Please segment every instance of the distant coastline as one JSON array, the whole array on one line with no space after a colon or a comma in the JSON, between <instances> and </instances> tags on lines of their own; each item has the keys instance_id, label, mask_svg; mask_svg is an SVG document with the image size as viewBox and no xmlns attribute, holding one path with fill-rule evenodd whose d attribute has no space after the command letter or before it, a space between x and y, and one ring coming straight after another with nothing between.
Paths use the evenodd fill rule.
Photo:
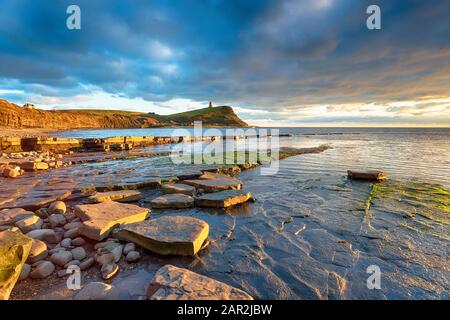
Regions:
<instances>
[{"instance_id":1,"label":"distant coastline","mask_svg":"<svg viewBox=\"0 0 450 320\"><path fill-rule=\"evenodd\" d=\"M110 110L42 110L27 106L19 106L6 100L0 99L0 134L3 136L12 134L20 136L27 135L42 135L46 136L50 132L65 130L88 129L120 129L143 128L176 127L190 127L196 121L202 121L203 127L249 127L247 123L240 119L234 112L231 106L224 106L210 107L169 115L160 115L153 113L130 112L126 111Z\"/></svg>"}]
</instances>

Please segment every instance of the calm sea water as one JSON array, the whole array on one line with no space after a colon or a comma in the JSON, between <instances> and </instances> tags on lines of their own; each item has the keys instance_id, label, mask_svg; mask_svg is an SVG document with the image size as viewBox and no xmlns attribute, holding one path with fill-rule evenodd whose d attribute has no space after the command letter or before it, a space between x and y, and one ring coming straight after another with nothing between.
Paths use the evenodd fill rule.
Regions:
<instances>
[{"instance_id":1,"label":"calm sea water","mask_svg":"<svg viewBox=\"0 0 450 320\"><path fill-rule=\"evenodd\" d=\"M291 134L293 137L281 137L280 146L301 147L316 146L323 143L331 144L335 150L331 152L332 156L324 156L326 165L318 163L312 163L310 168L319 166L323 170L338 170L344 172L349 169L374 169L386 171L390 177L405 179L416 179L450 186L450 128L430 129L426 128L279 128L281 134ZM151 128L145 129L91 130L78 130L68 131L57 133L62 137L91 138L100 138L116 136L169 136L179 129L169 128ZM218 133L205 129L204 135L214 135ZM194 135L194 129L184 127L184 131ZM226 129L214 129L222 131L226 135Z\"/></svg>"}]
</instances>

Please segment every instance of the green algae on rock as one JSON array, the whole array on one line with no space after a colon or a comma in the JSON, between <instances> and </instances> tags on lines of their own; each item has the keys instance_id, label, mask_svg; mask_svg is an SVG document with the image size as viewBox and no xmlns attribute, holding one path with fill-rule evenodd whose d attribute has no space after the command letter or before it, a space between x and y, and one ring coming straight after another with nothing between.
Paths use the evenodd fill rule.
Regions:
<instances>
[{"instance_id":1,"label":"green algae on rock","mask_svg":"<svg viewBox=\"0 0 450 320\"><path fill-rule=\"evenodd\" d=\"M6 231L0 233L0 300L8 300L12 290L14 287L21 273L22 268L28 257L32 244L32 240L18 232Z\"/></svg>"}]
</instances>

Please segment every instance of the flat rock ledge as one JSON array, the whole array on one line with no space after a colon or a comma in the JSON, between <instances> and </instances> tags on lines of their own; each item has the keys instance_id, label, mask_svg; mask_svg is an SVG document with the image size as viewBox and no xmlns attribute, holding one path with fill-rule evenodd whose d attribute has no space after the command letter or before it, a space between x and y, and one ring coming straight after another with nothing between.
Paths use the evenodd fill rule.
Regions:
<instances>
[{"instance_id":1,"label":"flat rock ledge","mask_svg":"<svg viewBox=\"0 0 450 320\"><path fill-rule=\"evenodd\" d=\"M89 201L92 203L99 203L112 201L125 202L132 202L137 201L141 199L141 194L139 191L133 190L118 190L120 191L100 192L99 192L89 197Z\"/></svg>"},{"instance_id":2,"label":"flat rock ledge","mask_svg":"<svg viewBox=\"0 0 450 320\"><path fill-rule=\"evenodd\" d=\"M245 192L241 190L228 190L215 193L208 193L201 196L195 198L195 205L201 207L225 208L239 204L244 203L251 199L251 192Z\"/></svg>"},{"instance_id":3,"label":"flat rock ledge","mask_svg":"<svg viewBox=\"0 0 450 320\"><path fill-rule=\"evenodd\" d=\"M157 271L152 282L147 289L147 298L151 300L254 300L251 296L242 290L205 276L193 272L186 269L179 268L171 265L165 265Z\"/></svg>"},{"instance_id":4,"label":"flat rock ledge","mask_svg":"<svg viewBox=\"0 0 450 320\"><path fill-rule=\"evenodd\" d=\"M150 201L151 207L157 209L178 209L189 208L194 206L194 198L188 195L182 194L167 194L156 198Z\"/></svg>"},{"instance_id":5,"label":"flat rock ledge","mask_svg":"<svg viewBox=\"0 0 450 320\"><path fill-rule=\"evenodd\" d=\"M161 189L163 193L170 194L183 194L191 196L193 196L197 193L195 187L185 184L179 183L177 184L168 184L162 185Z\"/></svg>"},{"instance_id":6,"label":"flat rock ledge","mask_svg":"<svg viewBox=\"0 0 450 320\"><path fill-rule=\"evenodd\" d=\"M209 231L209 225L204 221L196 218L185 216L164 216L159 218L138 223L125 225L119 229L115 236L124 241L133 242L142 247L150 251L163 255L171 255L194 256L201 248L203 244L208 237Z\"/></svg>"},{"instance_id":7,"label":"flat rock ledge","mask_svg":"<svg viewBox=\"0 0 450 320\"><path fill-rule=\"evenodd\" d=\"M117 202L106 202L102 203L96 204L79 205L75 207L75 214L82 220L83 224L78 230L79 234L99 242L109 236L111 230L123 224L134 223L143 221L149 217L150 211L149 209L140 207L136 205L119 203Z\"/></svg>"}]
</instances>

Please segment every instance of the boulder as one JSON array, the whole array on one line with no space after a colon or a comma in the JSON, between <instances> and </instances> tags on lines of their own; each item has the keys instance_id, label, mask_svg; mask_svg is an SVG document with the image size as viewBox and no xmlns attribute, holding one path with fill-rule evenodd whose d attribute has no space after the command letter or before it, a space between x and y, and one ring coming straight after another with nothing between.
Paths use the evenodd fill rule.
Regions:
<instances>
[{"instance_id":1,"label":"boulder","mask_svg":"<svg viewBox=\"0 0 450 320\"><path fill-rule=\"evenodd\" d=\"M64 202L60 201L56 201L52 203L49 205L48 210L49 215L58 214L65 214L67 210L67 208Z\"/></svg>"},{"instance_id":2,"label":"boulder","mask_svg":"<svg viewBox=\"0 0 450 320\"><path fill-rule=\"evenodd\" d=\"M117 233L117 237L125 241L133 242L146 249L162 255L173 255L194 256L200 249L208 236L209 230L209 225L204 221L196 218L185 216L164 216L159 218L138 223L123 226Z\"/></svg>"},{"instance_id":3,"label":"boulder","mask_svg":"<svg viewBox=\"0 0 450 320\"><path fill-rule=\"evenodd\" d=\"M183 194L191 196L193 196L197 193L195 187L185 184L180 183L178 184L166 184L162 185L161 189L163 193L170 194Z\"/></svg>"},{"instance_id":4,"label":"boulder","mask_svg":"<svg viewBox=\"0 0 450 320\"><path fill-rule=\"evenodd\" d=\"M150 202L152 208L159 209L176 209L189 208L194 206L194 198L190 196L183 194L168 194L161 196L154 199Z\"/></svg>"},{"instance_id":5,"label":"boulder","mask_svg":"<svg viewBox=\"0 0 450 320\"><path fill-rule=\"evenodd\" d=\"M195 205L198 206L203 207L224 208L243 203L251 199L251 195L250 192L245 192L241 190L228 190L215 193L208 193L201 196L195 198Z\"/></svg>"},{"instance_id":6,"label":"boulder","mask_svg":"<svg viewBox=\"0 0 450 320\"><path fill-rule=\"evenodd\" d=\"M152 281L147 290L147 298L153 300L254 300L251 296L242 290L231 286L222 282L213 279L193 272L186 269L179 268L171 265L165 265L157 271Z\"/></svg>"},{"instance_id":7,"label":"boulder","mask_svg":"<svg viewBox=\"0 0 450 320\"><path fill-rule=\"evenodd\" d=\"M20 232L4 231L0 233L0 300L8 300L11 292L20 276L23 267L27 259L32 246L32 239L29 238L23 235Z\"/></svg>"},{"instance_id":8,"label":"boulder","mask_svg":"<svg viewBox=\"0 0 450 320\"><path fill-rule=\"evenodd\" d=\"M118 291L114 286L110 285L100 282L92 282L85 285L74 297L75 300L117 300L119 296Z\"/></svg>"},{"instance_id":9,"label":"boulder","mask_svg":"<svg viewBox=\"0 0 450 320\"><path fill-rule=\"evenodd\" d=\"M97 203L113 201L124 202L130 202L137 201L141 199L141 194L139 191L133 190L118 190L120 191L100 192L95 194L89 197L89 201L93 203Z\"/></svg>"},{"instance_id":10,"label":"boulder","mask_svg":"<svg viewBox=\"0 0 450 320\"><path fill-rule=\"evenodd\" d=\"M44 259L48 256L48 251L46 243L40 240L36 239L32 239L32 244L29 255L27 259L27 263L32 264Z\"/></svg>"},{"instance_id":11,"label":"boulder","mask_svg":"<svg viewBox=\"0 0 450 320\"><path fill-rule=\"evenodd\" d=\"M106 202L102 203L96 204L79 205L75 207L75 214L83 220L83 225L78 229L79 234L94 240L100 241L107 237L112 229L122 224L133 223L143 221L148 218L149 214L150 214L148 209L134 205L115 202Z\"/></svg>"},{"instance_id":12,"label":"boulder","mask_svg":"<svg viewBox=\"0 0 450 320\"><path fill-rule=\"evenodd\" d=\"M376 181L380 182L386 180L387 178L383 171L367 171L363 172L359 171L353 171L349 170L347 171L348 177L349 179L353 179L371 181Z\"/></svg>"},{"instance_id":13,"label":"boulder","mask_svg":"<svg viewBox=\"0 0 450 320\"><path fill-rule=\"evenodd\" d=\"M36 279L42 279L46 278L52 274L55 270L55 267L53 263L48 261L39 261L42 262L35 266L35 268L31 271L30 276L31 278Z\"/></svg>"},{"instance_id":14,"label":"boulder","mask_svg":"<svg viewBox=\"0 0 450 320\"><path fill-rule=\"evenodd\" d=\"M33 230L40 229L42 226L43 222L38 216L34 215L28 217L18 221L14 224L23 232L21 233L27 233Z\"/></svg>"}]
</instances>

